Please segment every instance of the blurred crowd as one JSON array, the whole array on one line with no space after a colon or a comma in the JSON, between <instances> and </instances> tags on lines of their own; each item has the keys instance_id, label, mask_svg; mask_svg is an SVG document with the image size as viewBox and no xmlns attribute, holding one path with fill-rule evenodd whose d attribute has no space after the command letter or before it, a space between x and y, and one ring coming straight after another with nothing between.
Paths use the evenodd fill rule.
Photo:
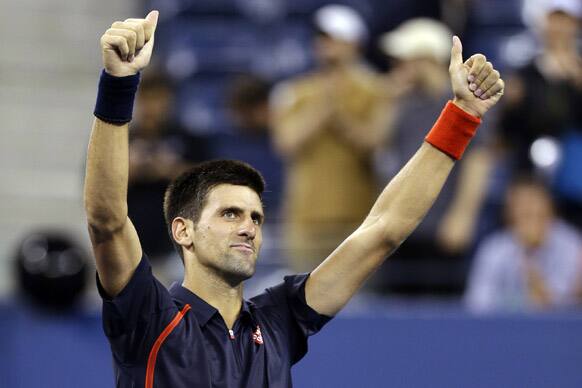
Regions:
<instances>
[{"instance_id":1,"label":"blurred crowd","mask_svg":"<svg viewBox=\"0 0 582 388\"><path fill-rule=\"evenodd\" d=\"M582 304L582 111L581 0L510 1L497 3L520 10L513 20L500 10L499 26L506 36L491 34L491 20L485 20L482 1L436 1L437 7L418 5L418 10L400 9L401 20L388 17L384 2L347 2L297 10L288 9L288 40L272 34L269 25L285 19L284 1L235 3L241 10L239 17L211 8L199 10L167 10L155 0L145 6L159 8L164 18L159 27L158 65L143 77L130 131L130 184L128 194L129 214L139 233L143 248L167 277L178 277L169 269L181 265L172 252L162 213L163 193L167 184L180 172L199 161L214 158L241 159L261 170L267 180L265 233L275 237L273 247L267 246L261 261L304 273L313 269L363 220L379 192L416 151L447 100L451 98L448 65L452 36L457 33L465 43L465 57L482 50L502 70L507 86L501 106L488 116L427 217L370 282L367 292L385 295L461 297L472 311L517 311L560 308ZM257 60L240 67L241 52L216 45L221 33L243 23L260 32L260 39L277 42L267 56L271 62ZM55 237L45 235L46 242L25 240L19 254L20 269L53 267L38 264L63 255L46 255ZM200 33L208 33L207 55L201 58L183 49ZM248 48L253 36L226 36ZM222 12L232 25L212 23L216 13ZM171 30L179 22L184 21L182 33ZM220 57L233 68L217 65ZM384 29L377 26L382 21L389 21ZM479 43L494 40L482 48Z\"/></svg>"}]
</instances>

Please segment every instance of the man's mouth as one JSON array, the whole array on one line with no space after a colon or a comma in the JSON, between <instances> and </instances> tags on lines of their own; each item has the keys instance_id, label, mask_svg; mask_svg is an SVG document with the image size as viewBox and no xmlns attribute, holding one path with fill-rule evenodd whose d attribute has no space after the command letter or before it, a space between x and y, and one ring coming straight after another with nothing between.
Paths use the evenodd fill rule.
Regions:
<instances>
[{"instance_id":1,"label":"man's mouth","mask_svg":"<svg viewBox=\"0 0 582 388\"><path fill-rule=\"evenodd\" d=\"M230 245L231 247L239 250L245 252L250 253L254 253L255 251L254 246L248 243L236 243Z\"/></svg>"}]
</instances>

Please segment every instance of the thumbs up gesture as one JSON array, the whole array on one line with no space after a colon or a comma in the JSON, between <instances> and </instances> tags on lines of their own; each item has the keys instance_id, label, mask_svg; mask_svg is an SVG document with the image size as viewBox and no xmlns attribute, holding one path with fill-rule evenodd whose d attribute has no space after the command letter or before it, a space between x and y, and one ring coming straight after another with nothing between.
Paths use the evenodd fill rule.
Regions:
<instances>
[{"instance_id":1,"label":"thumbs up gesture","mask_svg":"<svg viewBox=\"0 0 582 388\"><path fill-rule=\"evenodd\" d=\"M470 57L467 61L463 62L462 53L462 45L459 38L454 36L449 69L454 97L454 103L467 112L479 118L499 101L504 91L504 82L500 77L500 73L494 69L492 63L488 62L485 56L481 54L476 54Z\"/></svg>"},{"instance_id":2,"label":"thumbs up gesture","mask_svg":"<svg viewBox=\"0 0 582 388\"><path fill-rule=\"evenodd\" d=\"M136 74L148 65L151 57L154 41L154 35L158 19L158 11L152 11L143 19L128 19L114 22L101 38L100 42L102 51L103 63L106 72L113 76L122 77Z\"/></svg>"}]
</instances>

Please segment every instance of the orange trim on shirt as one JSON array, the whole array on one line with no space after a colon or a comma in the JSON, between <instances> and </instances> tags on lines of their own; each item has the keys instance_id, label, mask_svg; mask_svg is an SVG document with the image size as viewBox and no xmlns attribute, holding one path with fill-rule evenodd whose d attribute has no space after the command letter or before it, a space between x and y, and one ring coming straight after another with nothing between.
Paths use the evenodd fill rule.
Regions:
<instances>
[{"instance_id":1,"label":"orange trim on shirt","mask_svg":"<svg viewBox=\"0 0 582 388\"><path fill-rule=\"evenodd\" d=\"M168 336L180 322L184 316L187 311L191 309L190 305L186 304L181 311L179 311L170 323L166 327L156 340L150 352L148 359L146 373L145 388L153 388L154 378L154 370L158 352L162 345L165 340Z\"/></svg>"}]
</instances>

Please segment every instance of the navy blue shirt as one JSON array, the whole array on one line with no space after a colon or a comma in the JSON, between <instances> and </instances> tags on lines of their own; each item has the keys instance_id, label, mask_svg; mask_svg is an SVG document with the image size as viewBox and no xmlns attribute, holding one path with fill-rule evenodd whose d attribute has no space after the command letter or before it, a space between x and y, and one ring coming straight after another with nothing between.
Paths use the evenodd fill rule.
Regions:
<instances>
[{"instance_id":1,"label":"navy blue shirt","mask_svg":"<svg viewBox=\"0 0 582 388\"><path fill-rule=\"evenodd\" d=\"M173 388L216 387L292 387L290 367L300 360L307 352L307 338L320 330L331 318L319 314L306 304L304 292L305 283L309 275L286 276L282 283L270 288L248 301L243 301L241 313L230 333L218 311L186 288L175 283L168 291L153 275L147 258L145 254L129 283L114 299L109 298L98 281L99 292L103 299L103 327L110 343L114 361L114 372L117 387L169 387Z\"/></svg>"}]
</instances>

